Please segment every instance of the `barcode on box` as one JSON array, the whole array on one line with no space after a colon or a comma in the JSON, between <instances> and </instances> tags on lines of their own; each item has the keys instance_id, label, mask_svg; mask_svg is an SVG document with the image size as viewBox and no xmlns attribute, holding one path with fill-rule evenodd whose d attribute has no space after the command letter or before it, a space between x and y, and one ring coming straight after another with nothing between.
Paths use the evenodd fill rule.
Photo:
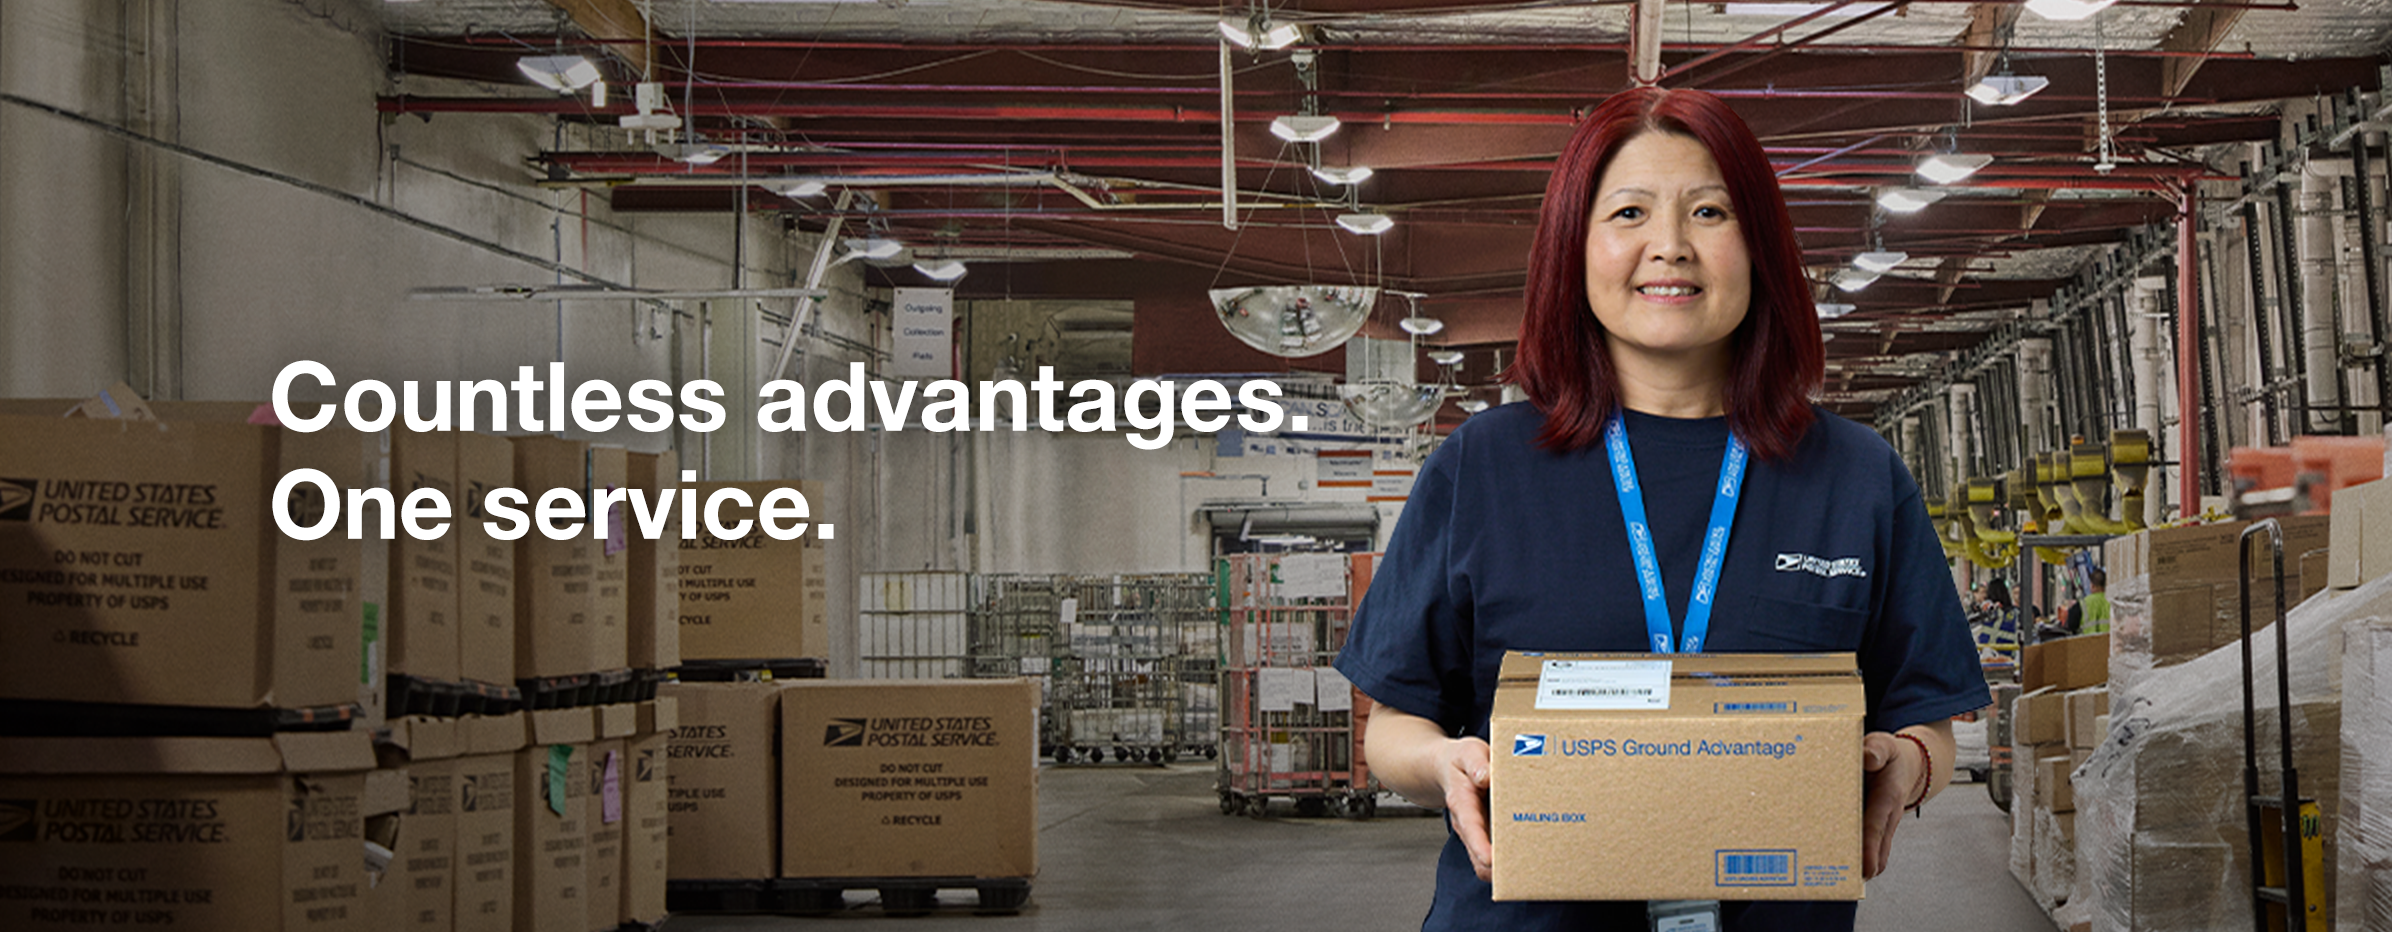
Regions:
<instances>
[{"instance_id":1,"label":"barcode on box","mask_svg":"<svg viewBox=\"0 0 2392 932\"><path fill-rule=\"evenodd\" d=\"M1717 852L1717 886L1794 886L1795 852L1788 850L1739 850Z\"/></svg>"},{"instance_id":2,"label":"barcode on box","mask_svg":"<svg viewBox=\"0 0 2392 932\"><path fill-rule=\"evenodd\" d=\"M1603 697L1650 696L1654 694L1654 690L1647 688L1556 688L1549 691L1550 695L1568 697Z\"/></svg>"}]
</instances>

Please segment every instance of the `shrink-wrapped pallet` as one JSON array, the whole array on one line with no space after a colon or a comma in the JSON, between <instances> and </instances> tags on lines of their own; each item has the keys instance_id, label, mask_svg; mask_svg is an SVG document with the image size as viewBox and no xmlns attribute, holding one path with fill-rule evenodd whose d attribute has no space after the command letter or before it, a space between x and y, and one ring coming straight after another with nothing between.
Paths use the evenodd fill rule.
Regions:
<instances>
[{"instance_id":1,"label":"shrink-wrapped pallet","mask_svg":"<svg viewBox=\"0 0 2392 932\"><path fill-rule=\"evenodd\" d=\"M2028 745L2014 745L2012 759L2012 834L2009 859L2010 873L2029 892L2035 889L2034 833L2035 771L2033 752ZM2018 722L2025 713L2025 697L2011 699L2011 722Z\"/></svg>"},{"instance_id":2,"label":"shrink-wrapped pallet","mask_svg":"<svg viewBox=\"0 0 2392 932\"><path fill-rule=\"evenodd\" d=\"M2344 680L2345 700L2342 728L2344 796L2340 824L2337 926L2343 930L2392 930L2392 620L2374 616L2350 620L2344 631L2346 655Z\"/></svg>"},{"instance_id":3,"label":"shrink-wrapped pallet","mask_svg":"<svg viewBox=\"0 0 2392 932\"><path fill-rule=\"evenodd\" d=\"M2078 868L2085 872L2095 931L2208 930L2249 924L2250 901L2244 797L2241 647L2237 642L2176 666L2147 669L2125 686L2113 680L2110 732L2076 776ZM2343 627L2353 618L2392 616L2392 577L2334 599L2316 598L2292 610L2287 626L2295 756L2303 794L2320 802L2331 896L2341 800ZM2277 793L2278 696L2276 633L2268 630L2251 644L2262 793Z\"/></svg>"}]
</instances>

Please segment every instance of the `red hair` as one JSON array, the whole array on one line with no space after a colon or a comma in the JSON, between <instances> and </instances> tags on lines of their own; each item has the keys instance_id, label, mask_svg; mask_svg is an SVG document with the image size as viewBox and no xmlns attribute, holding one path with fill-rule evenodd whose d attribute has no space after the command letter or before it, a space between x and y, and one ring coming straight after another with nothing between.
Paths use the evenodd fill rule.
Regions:
<instances>
[{"instance_id":1,"label":"red hair","mask_svg":"<svg viewBox=\"0 0 2392 932\"><path fill-rule=\"evenodd\" d=\"M1730 339L1731 364L1724 408L1732 430L1761 458L1784 460L1815 419L1808 397L1822 384L1825 352L1792 221L1763 149L1747 125L1719 98L1701 91L1647 88L1612 95L1581 124L1563 151L1549 180L1530 258L1517 362L1504 378L1521 387L1546 418L1538 443L1551 450L1576 450L1594 443L1620 403L1617 376L1605 348L1604 331L1586 299L1585 246L1598 182L1613 156L1631 139L1656 131L1695 139L1707 149L1723 174L1751 261L1751 305Z\"/></svg>"}]
</instances>

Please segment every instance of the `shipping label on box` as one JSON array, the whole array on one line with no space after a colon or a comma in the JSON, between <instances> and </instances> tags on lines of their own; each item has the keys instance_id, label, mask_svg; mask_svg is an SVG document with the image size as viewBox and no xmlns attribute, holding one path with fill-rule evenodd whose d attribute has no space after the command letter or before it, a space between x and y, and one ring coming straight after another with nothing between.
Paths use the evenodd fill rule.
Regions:
<instances>
[{"instance_id":1,"label":"shipping label on box","mask_svg":"<svg viewBox=\"0 0 2392 932\"><path fill-rule=\"evenodd\" d=\"M456 435L461 519L456 530L459 553L459 611L460 677L465 680L502 685L512 684L515 674L516 607L515 598L515 543L490 536L485 528L484 496L493 489L514 487L514 452L507 438L468 433Z\"/></svg>"},{"instance_id":2,"label":"shipping label on box","mask_svg":"<svg viewBox=\"0 0 2392 932\"><path fill-rule=\"evenodd\" d=\"M666 884L669 873L668 790L670 731L645 734L627 741L627 763L621 909L623 922L658 924L666 915Z\"/></svg>"},{"instance_id":3,"label":"shipping label on box","mask_svg":"<svg viewBox=\"0 0 2392 932\"><path fill-rule=\"evenodd\" d=\"M591 604L592 670L613 670L627 667L629 624L625 617L628 606L629 540L636 533L631 526L630 505L617 503L591 519L607 528L605 539L594 542ZM590 485L598 491L621 489L628 487L627 452L619 446L591 446L589 455Z\"/></svg>"},{"instance_id":4,"label":"shipping label on box","mask_svg":"<svg viewBox=\"0 0 2392 932\"><path fill-rule=\"evenodd\" d=\"M458 932L510 932L514 917L514 890L516 775L513 753L465 757L455 761L455 826L457 865L454 877L454 924Z\"/></svg>"},{"instance_id":5,"label":"shipping label on box","mask_svg":"<svg viewBox=\"0 0 2392 932\"><path fill-rule=\"evenodd\" d=\"M229 707L310 707L358 702L361 652L358 586L363 548L341 532L304 542L281 535L269 510L277 479L294 469L318 468L344 489L361 484L361 436L341 429L306 434L197 416L150 423L0 416L0 572L0 601L10 622L0 628L0 698ZM317 485L303 483L292 490L293 518L303 524L319 523L328 505Z\"/></svg>"},{"instance_id":6,"label":"shipping label on box","mask_svg":"<svg viewBox=\"0 0 2392 932\"><path fill-rule=\"evenodd\" d=\"M363 825L364 772L374 764L369 740L359 733L277 738L82 738L0 739L0 877L0 927L14 931L141 927L271 932L349 932L365 927L366 884Z\"/></svg>"},{"instance_id":7,"label":"shipping label on box","mask_svg":"<svg viewBox=\"0 0 2392 932\"><path fill-rule=\"evenodd\" d=\"M678 585L680 549L677 532L661 540L652 540L635 530L627 535L627 602L626 617L629 666L636 669L667 669L679 665L681 659ZM628 487L646 492L652 502L680 487L678 456L669 450L655 454L630 453L627 460Z\"/></svg>"},{"instance_id":8,"label":"shipping label on box","mask_svg":"<svg viewBox=\"0 0 2392 932\"><path fill-rule=\"evenodd\" d=\"M1036 875L1036 768L1039 691L1033 680L797 681L782 692L782 876L803 878L940 876L1027 877Z\"/></svg>"},{"instance_id":9,"label":"shipping label on box","mask_svg":"<svg viewBox=\"0 0 2392 932\"><path fill-rule=\"evenodd\" d=\"M552 540L535 530L515 541L516 599L515 675L516 679L575 675L597 671L599 639L594 629L598 552L604 542L590 539L586 515L578 524L580 533L565 541ZM587 443L544 437L513 437L516 486L530 498L534 509L542 495L553 489L568 489L587 500L589 451Z\"/></svg>"},{"instance_id":10,"label":"shipping label on box","mask_svg":"<svg viewBox=\"0 0 2392 932\"><path fill-rule=\"evenodd\" d=\"M583 770L589 745L543 744L530 747L516 754L516 843L514 906L516 932L589 932L587 778Z\"/></svg>"},{"instance_id":11,"label":"shipping label on box","mask_svg":"<svg viewBox=\"0 0 2392 932\"><path fill-rule=\"evenodd\" d=\"M1545 654L1512 652L1504 660L1490 726L1492 760L1490 826L1496 861L1494 899L1857 899L1862 895L1860 743L1866 696L1852 654L1740 655ZM1564 684L1545 684L1548 663L1560 663ZM1623 805L1621 800L1673 799L1669 806ZM1601 679L1604 664L1618 665L1616 678ZM1663 664L1664 677L1652 677L1652 664Z\"/></svg>"},{"instance_id":12,"label":"shipping label on box","mask_svg":"<svg viewBox=\"0 0 2392 932\"><path fill-rule=\"evenodd\" d=\"M725 541L700 528L697 538L679 541L680 656L689 660L828 657L827 588L817 530L810 526L804 539L779 541L754 528L741 540ZM758 504L773 490L792 487L807 496L809 508L818 508L818 484L782 481L696 483L697 500L705 503L719 489L738 489ZM725 524L757 520L759 507L738 507L734 502L720 510Z\"/></svg>"},{"instance_id":13,"label":"shipping label on box","mask_svg":"<svg viewBox=\"0 0 2392 932\"><path fill-rule=\"evenodd\" d=\"M677 723L669 742L668 803L671 879L766 879L775 875L779 831L779 774L774 752L781 685L745 683L675 683L660 686L659 701L669 698L677 703Z\"/></svg>"},{"instance_id":14,"label":"shipping label on box","mask_svg":"<svg viewBox=\"0 0 2392 932\"><path fill-rule=\"evenodd\" d=\"M459 635L455 621L459 609L457 544L461 537L454 520L458 461L456 435L444 432L420 433L394 431L391 438L390 491L396 506L393 513L403 515L408 497L422 490L430 490L452 505L449 532L430 540L418 540L401 527L387 546L389 607L383 619L389 646L386 665L389 672L443 681L459 680Z\"/></svg>"}]
</instances>

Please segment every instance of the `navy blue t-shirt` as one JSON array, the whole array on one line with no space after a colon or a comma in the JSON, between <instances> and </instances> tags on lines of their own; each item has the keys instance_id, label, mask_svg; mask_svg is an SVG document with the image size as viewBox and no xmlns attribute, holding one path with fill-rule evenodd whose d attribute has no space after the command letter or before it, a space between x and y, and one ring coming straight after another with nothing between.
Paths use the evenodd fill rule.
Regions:
<instances>
[{"instance_id":1,"label":"navy blue t-shirt","mask_svg":"<svg viewBox=\"0 0 2392 932\"><path fill-rule=\"evenodd\" d=\"M1643 607L1606 451L1600 442L1566 454L1536 446L1544 416L1526 403L1482 411L1454 432L1423 467L1335 666L1367 695L1393 708L1437 722L1451 735L1486 737L1500 661L1506 650L1649 651ZM1865 680L1869 731L1893 731L1983 707L1991 701L1953 581L1913 479L1894 451L1873 431L1822 410L1789 460L1749 462L1704 649L1711 652L1854 652ZM1674 419L1629 412L1624 417L1673 622L1683 621L1729 433L1726 418ZM1493 902L1451 830L1439 864L1436 897L1423 929L1647 929L1644 903ZM1729 930L1851 930L1856 903L1728 903Z\"/></svg>"}]
</instances>

